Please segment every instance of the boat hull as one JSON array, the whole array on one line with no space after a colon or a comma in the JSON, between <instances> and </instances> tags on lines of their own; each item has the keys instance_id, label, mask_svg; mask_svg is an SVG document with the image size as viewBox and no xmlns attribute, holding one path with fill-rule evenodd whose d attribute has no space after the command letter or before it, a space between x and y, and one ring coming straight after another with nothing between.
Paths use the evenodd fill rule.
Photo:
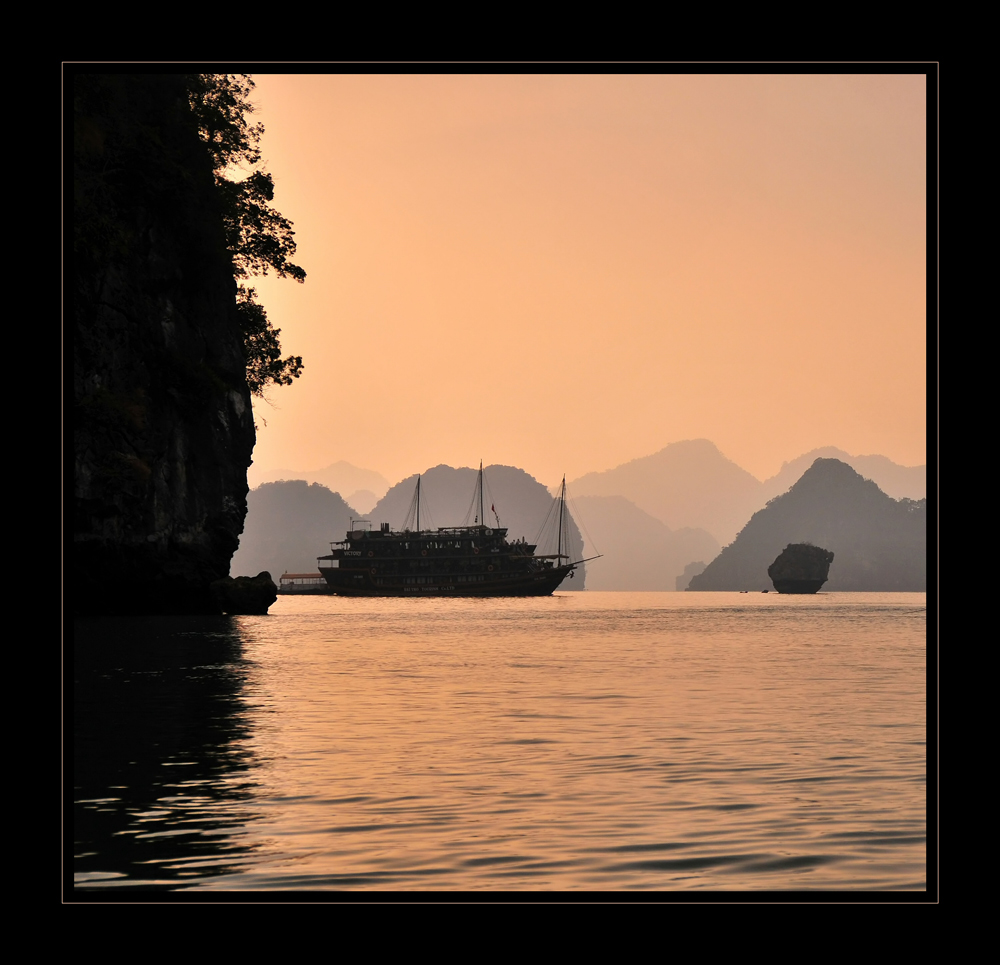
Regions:
<instances>
[{"instance_id":1,"label":"boat hull","mask_svg":"<svg viewBox=\"0 0 1000 965\"><path fill-rule=\"evenodd\" d=\"M551 595L573 570L571 565L528 574L502 575L479 582L459 582L455 575L439 574L422 577L426 582L417 583L339 568L325 568L321 571L328 582L330 592L337 595L360 597L510 597Z\"/></svg>"}]
</instances>

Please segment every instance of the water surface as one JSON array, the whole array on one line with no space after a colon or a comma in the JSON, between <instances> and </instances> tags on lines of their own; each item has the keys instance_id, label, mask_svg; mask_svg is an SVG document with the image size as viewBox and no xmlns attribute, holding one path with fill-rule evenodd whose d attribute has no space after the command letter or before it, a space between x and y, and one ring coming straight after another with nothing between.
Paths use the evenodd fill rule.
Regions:
<instances>
[{"instance_id":1,"label":"water surface","mask_svg":"<svg viewBox=\"0 0 1000 965\"><path fill-rule=\"evenodd\" d=\"M536 599L360 600L323 596L281 597L265 617L90 619L76 623L73 822L75 890L623 891L920 890L926 889L926 611L924 594L601 593L587 591Z\"/></svg>"}]
</instances>

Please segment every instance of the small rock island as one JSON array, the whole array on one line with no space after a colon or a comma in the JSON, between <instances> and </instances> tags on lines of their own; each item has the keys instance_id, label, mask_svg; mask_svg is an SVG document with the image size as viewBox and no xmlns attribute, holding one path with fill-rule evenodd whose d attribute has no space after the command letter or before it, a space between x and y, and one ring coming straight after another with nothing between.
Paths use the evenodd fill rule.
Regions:
<instances>
[{"instance_id":1,"label":"small rock island","mask_svg":"<svg viewBox=\"0 0 1000 965\"><path fill-rule=\"evenodd\" d=\"M789 544L785 548L768 568L768 574L777 592L793 594L815 594L827 580L830 566L834 558L834 552L807 543Z\"/></svg>"},{"instance_id":2,"label":"small rock island","mask_svg":"<svg viewBox=\"0 0 1000 965\"><path fill-rule=\"evenodd\" d=\"M255 577L241 576L234 578L226 577L209 584L212 596L220 612L232 615L266 615L270 606L277 600L277 588L269 572L263 570Z\"/></svg>"}]
</instances>

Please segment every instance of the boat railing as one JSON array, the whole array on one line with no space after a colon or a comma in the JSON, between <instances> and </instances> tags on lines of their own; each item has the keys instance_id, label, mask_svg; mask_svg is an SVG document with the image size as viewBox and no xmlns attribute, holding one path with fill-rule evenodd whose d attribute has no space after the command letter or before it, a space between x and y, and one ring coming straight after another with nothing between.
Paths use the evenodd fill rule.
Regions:
<instances>
[{"instance_id":1,"label":"boat railing","mask_svg":"<svg viewBox=\"0 0 1000 965\"><path fill-rule=\"evenodd\" d=\"M387 534L396 537L405 536L409 538L433 538L437 536L469 536L469 534L506 537L507 528L492 528L479 525L472 526L455 526L432 529L411 530L406 529L391 531Z\"/></svg>"}]
</instances>

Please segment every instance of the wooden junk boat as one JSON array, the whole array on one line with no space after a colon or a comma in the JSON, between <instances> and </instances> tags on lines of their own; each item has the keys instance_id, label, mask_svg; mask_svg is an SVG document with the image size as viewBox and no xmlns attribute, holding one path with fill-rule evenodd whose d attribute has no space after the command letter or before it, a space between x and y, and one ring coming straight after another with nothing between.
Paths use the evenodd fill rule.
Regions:
<instances>
[{"instance_id":1,"label":"wooden junk boat","mask_svg":"<svg viewBox=\"0 0 1000 965\"><path fill-rule=\"evenodd\" d=\"M394 531L384 522L378 531L356 528L349 531L343 541L331 543L331 554L317 558L320 571L334 594L349 596L549 596L584 560L573 562L563 551L563 528L565 508L565 477L559 499L558 547L555 555L535 555L536 546L520 540L507 541L507 528L483 526L483 473L480 465L478 484L479 513L475 525L424 530L420 528L420 476L407 522L415 516L415 530Z\"/></svg>"}]
</instances>

